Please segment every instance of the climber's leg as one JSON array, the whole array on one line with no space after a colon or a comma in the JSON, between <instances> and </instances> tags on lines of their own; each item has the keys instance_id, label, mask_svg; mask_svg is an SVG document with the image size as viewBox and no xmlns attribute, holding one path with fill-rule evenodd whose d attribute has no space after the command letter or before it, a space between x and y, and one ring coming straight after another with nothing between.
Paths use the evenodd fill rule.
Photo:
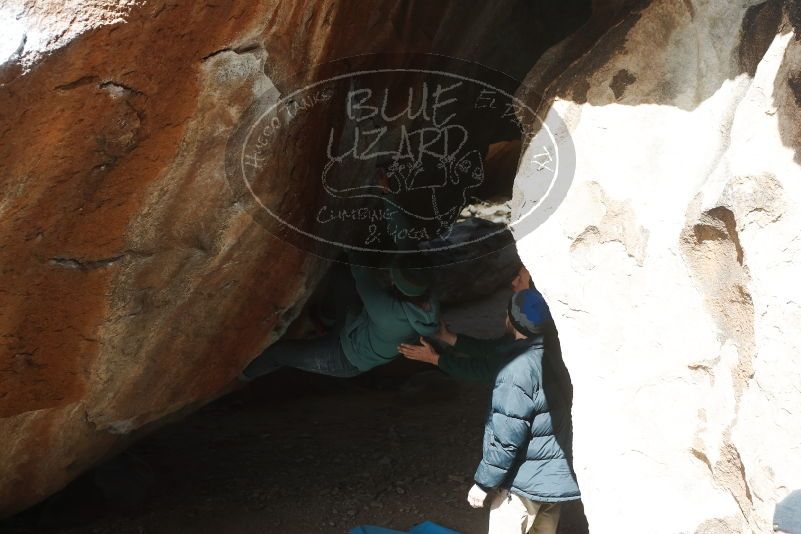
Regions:
<instances>
[{"instance_id":1,"label":"climber's leg","mask_svg":"<svg viewBox=\"0 0 801 534\"><path fill-rule=\"evenodd\" d=\"M361 373L359 369L352 365L343 354L340 346L338 329L318 338L305 340L292 340L280 341L269 347L259 356L249 364L242 374L244 379L252 379L269 373L283 366L291 367L314 373L340 377L351 377Z\"/></svg>"}]
</instances>

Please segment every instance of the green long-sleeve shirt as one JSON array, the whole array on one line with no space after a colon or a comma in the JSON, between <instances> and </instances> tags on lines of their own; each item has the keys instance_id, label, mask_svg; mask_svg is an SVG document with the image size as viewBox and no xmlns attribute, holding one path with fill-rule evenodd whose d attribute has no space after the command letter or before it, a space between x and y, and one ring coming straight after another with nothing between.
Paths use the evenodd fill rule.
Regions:
<instances>
[{"instance_id":1,"label":"green long-sleeve shirt","mask_svg":"<svg viewBox=\"0 0 801 534\"><path fill-rule=\"evenodd\" d=\"M415 343L420 336L432 335L438 327L439 305L433 298L430 309L419 308L411 303L394 298L388 288L383 286L377 276L376 270L353 265L351 269L357 291L363 303L363 308L357 313L349 313L340 335L341 347L348 361L361 370L365 371L382 364L388 363L398 355L397 346L402 343Z\"/></svg>"},{"instance_id":2,"label":"green long-sleeve shirt","mask_svg":"<svg viewBox=\"0 0 801 534\"><path fill-rule=\"evenodd\" d=\"M439 366L445 373L460 380L480 382L491 384L499 370L511 359L533 343L543 339L539 336L534 338L518 340L508 334L498 338L481 339L459 334L455 344L440 355Z\"/></svg>"}]
</instances>

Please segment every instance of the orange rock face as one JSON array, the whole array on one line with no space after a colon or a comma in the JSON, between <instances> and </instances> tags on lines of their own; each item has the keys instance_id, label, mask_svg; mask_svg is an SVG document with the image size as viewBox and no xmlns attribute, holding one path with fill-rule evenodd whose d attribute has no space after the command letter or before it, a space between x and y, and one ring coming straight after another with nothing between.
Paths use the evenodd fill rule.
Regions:
<instances>
[{"instance_id":1,"label":"orange rock face","mask_svg":"<svg viewBox=\"0 0 801 534\"><path fill-rule=\"evenodd\" d=\"M320 271L317 263L251 223L247 211L238 207L219 170L224 137L236 116L218 112L205 85L210 75L202 57L233 40L247 27L241 20L267 16L242 6L224 10L147 6L130 13L126 21L89 29L33 66L29 73L7 82L0 93L4 112L2 142L2 235L0 243L0 327L3 337L0 378L0 425L5 445L0 456L0 509L7 514L46 495L128 439L132 431L184 407L213 398L284 321L283 314L304 296L305 284ZM247 104L255 74L223 94L230 111ZM218 139L206 134L206 127L218 130Z\"/></svg>"},{"instance_id":2,"label":"orange rock face","mask_svg":"<svg viewBox=\"0 0 801 534\"><path fill-rule=\"evenodd\" d=\"M324 262L284 242L253 222L252 203L231 189L224 176L225 145L245 109L269 87L285 93L295 72L329 60L366 52L408 51L445 53L482 61L521 79L546 44L528 35L545 24L542 14L505 0L466 10L461 2L224 1L216 4L118 1L86 6L76 15L58 2L45 1L1 13L21 32L20 48L0 60L0 281L0 517L36 502L169 416L179 415L221 394L245 364L284 330L324 269ZM274 164L288 169L273 185L276 195L294 193L300 212L314 210L314 191L292 182L292 168L303 163L305 142L316 139L311 123L302 142L282 146ZM500 38L497 28L515 27Z\"/></svg>"}]
</instances>

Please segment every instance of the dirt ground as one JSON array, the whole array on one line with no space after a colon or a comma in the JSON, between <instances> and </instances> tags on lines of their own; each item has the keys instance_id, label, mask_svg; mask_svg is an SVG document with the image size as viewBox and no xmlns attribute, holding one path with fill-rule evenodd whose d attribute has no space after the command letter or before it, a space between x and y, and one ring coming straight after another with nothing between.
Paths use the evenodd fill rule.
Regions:
<instances>
[{"instance_id":1,"label":"dirt ground","mask_svg":"<svg viewBox=\"0 0 801 534\"><path fill-rule=\"evenodd\" d=\"M470 509L465 499L480 456L483 422L489 402L489 387L458 383L428 365L399 361L352 380L316 376L283 369L211 404L186 419L158 430L102 469L86 475L46 503L0 526L0 530L17 534L46 531L73 534L279 533L284 534L343 533L357 525L370 524L406 530L428 519L465 534L486 532L487 511ZM496 307L506 301L504 294L473 309L451 313L451 321L485 335L498 329ZM587 532L579 503L566 507L559 531L564 534Z\"/></svg>"}]
</instances>

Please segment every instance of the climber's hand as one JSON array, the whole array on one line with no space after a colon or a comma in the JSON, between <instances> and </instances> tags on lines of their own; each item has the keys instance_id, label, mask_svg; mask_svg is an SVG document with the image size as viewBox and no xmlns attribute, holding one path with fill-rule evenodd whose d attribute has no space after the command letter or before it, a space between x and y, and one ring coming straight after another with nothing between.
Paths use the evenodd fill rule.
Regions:
<instances>
[{"instance_id":1,"label":"climber's hand","mask_svg":"<svg viewBox=\"0 0 801 534\"><path fill-rule=\"evenodd\" d=\"M389 182L388 178L386 174L382 168L376 168L375 181L379 187L385 190L389 190Z\"/></svg>"}]
</instances>

